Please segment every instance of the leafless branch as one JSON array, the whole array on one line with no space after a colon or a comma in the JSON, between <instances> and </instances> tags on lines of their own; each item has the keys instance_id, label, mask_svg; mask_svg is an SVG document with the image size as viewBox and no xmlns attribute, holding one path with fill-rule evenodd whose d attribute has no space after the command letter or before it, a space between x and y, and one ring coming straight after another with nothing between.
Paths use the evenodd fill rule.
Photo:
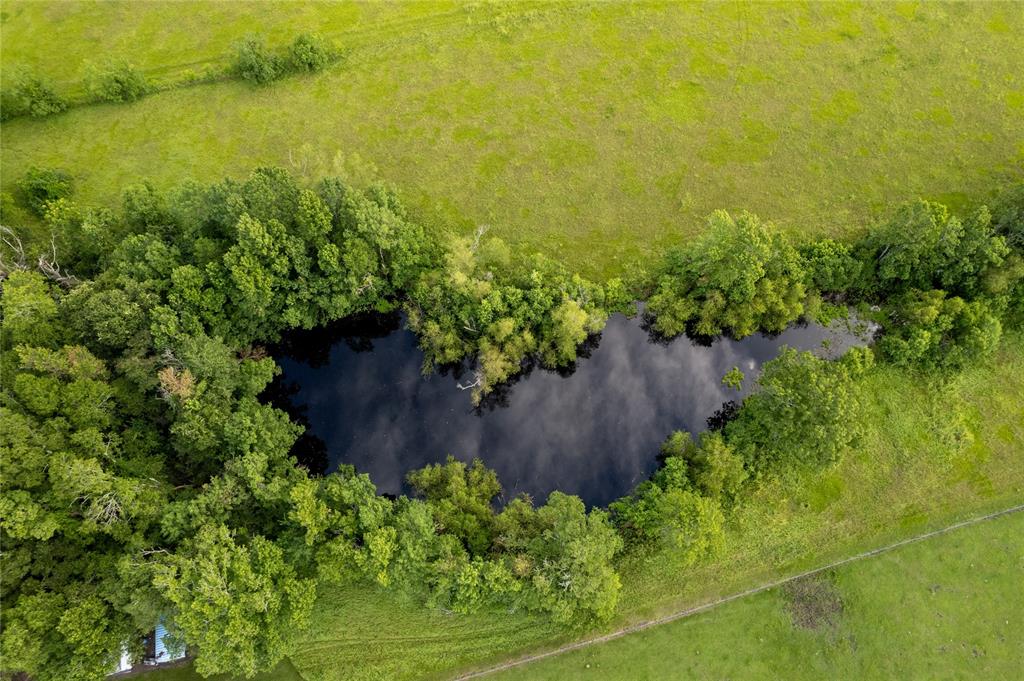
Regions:
<instances>
[{"instance_id":1,"label":"leafless branch","mask_svg":"<svg viewBox=\"0 0 1024 681\"><path fill-rule=\"evenodd\" d=\"M9 264L3 259L3 252L0 250L0 278L6 278L12 272L16 270L23 270L27 269L25 250L21 240L10 227L0 225L0 240L11 252L13 256L13 261Z\"/></svg>"},{"instance_id":2,"label":"leafless branch","mask_svg":"<svg viewBox=\"0 0 1024 681\"><path fill-rule=\"evenodd\" d=\"M488 225L479 225L475 232L473 243L472 242L471 250L475 253L483 236L487 233L491 226Z\"/></svg>"},{"instance_id":3,"label":"leafless branch","mask_svg":"<svg viewBox=\"0 0 1024 681\"><path fill-rule=\"evenodd\" d=\"M369 288L371 290L375 288L372 276L373 275L367 274L364 279L363 283L355 291L356 295L360 295Z\"/></svg>"},{"instance_id":4,"label":"leafless branch","mask_svg":"<svg viewBox=\"0 0 1024 681\"><path fill-rule=\"evenodd\" d=\"M123 508L120 500L114 492L108 491L95 498L91 498L87 496L80 496L77 500L87 507L84 513L86 518L101 525L109 525L119 521L123 515Z\"/></svg>"},{"instance_id":5,"label":"leafless branch","mask_svg":"<svg viewBox=\"0 0 1024 681\"><path fill-rule=\"evenodd\" d=\"M483 380L483 373L480 371L474 371L475 382L465 385L460 382L457 383L457 387L461 390L465 390L477 387L481 385Z\"/></svg>"},{"instance_id":6,"label":"leafless branch","mask_svg":"<svg viewBox=\"0 0 1024 681\"><path fill-rule=\"evenodd\" d=\"M49 257L45 254L40 255L38 261L38 267L43 274L63 287L69 289L79 285L81 283L79 279L73 275L69 273L62 272L57 259L57 251L55 241L51 238L51 249L52 255Z\"/></svg>"},{"instance_id":7,"label":"leafless branch","mask_svg":"<svg viewBox=\"0 0 1024 681\"><path fill-rule=\"evenodd\" d=\"M173 366L180 369L184 367L180 360L175 355L171 349L168 348L163 351L162 356L163 363L166 365Z\"/></svg>"}]
</instances>

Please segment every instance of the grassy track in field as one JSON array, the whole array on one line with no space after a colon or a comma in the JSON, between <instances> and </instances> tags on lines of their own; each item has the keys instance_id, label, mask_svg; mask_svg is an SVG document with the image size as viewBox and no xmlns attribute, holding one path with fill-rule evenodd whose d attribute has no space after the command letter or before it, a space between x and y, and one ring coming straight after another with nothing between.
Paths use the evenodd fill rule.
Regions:
<instances>
[{"instance_id":1,"label":"grassy track in field","mask_svg":"<svg viewBox=\"0 0 1024 681\"><path fill-rule=\"evenodd\" d=\"M426 221L459 225L490 224L499 236L560 256L591 276L617 273L634 259L700 232L703 217L715 208L748 209L797 231L840 234L861 225L897 201L921 194L960 206L982 199L999 180L1024 175L1024 15L1015 3L751 4L604 4L561 3L459 6L412 3L372 5L97 4L8 2L3 26L4 64L35 63L72 87L83 60L123 54L160 77L215 60L242 34L263 28L275 46L304 30L322 30L353 51L346 62L318 76L289 78L260 89L229 81L168 91L129 105L89 105L47 120L15 120L3 126L3 184L7 188L31 165L64 166L78 177L84 201L115 201L121 187L147 177L166 187L188 177L205 180L244 173L255 164L283 164L311 177L339 169L351 176L378 175L396 184ZM48 34L62 37L60 54L46 48Z\"/></svg>"},{"instance_id":2,"label":"grassy track in field","mask_svg":"<svg viewBox=\"0 0 1024 681\"><path fill-rule=\"evenodd\" d=\"M575 651L490 676L496 681L591 680L595 681L727 678L812 680L827 679L1015 679L1024 665L1024 514L1019 513L898 549L894 552L843 567L820 577L736 601L697 616L651 629L584 650Z\"/></svg>"}]
</instances>

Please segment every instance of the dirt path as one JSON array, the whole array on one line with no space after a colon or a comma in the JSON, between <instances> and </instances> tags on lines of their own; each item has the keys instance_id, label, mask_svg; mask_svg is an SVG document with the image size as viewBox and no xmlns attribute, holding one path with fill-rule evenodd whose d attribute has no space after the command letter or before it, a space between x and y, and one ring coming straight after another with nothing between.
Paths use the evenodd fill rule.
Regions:
<instances>
[{"instance_id":1,"label":"dirt path","mask_svg":"<svg viewBox=\"0 0 1024 681\"><path fill-rule=\"evenodd\" d=\"M572 651L610 641L633 633L695 615L729 602L747 597L785 584L857 561L879 555L907 545L918 542L965 527L1024 510L1024 504L966 520L935 530L911 537L891 544L853 555L826 565L770 582L697 606L678 611L661 617L636 623L606 634L568 644L548 651L519 658L485 669L455 677L454 681L473 679Z\"/></svg>"}]
</instances>

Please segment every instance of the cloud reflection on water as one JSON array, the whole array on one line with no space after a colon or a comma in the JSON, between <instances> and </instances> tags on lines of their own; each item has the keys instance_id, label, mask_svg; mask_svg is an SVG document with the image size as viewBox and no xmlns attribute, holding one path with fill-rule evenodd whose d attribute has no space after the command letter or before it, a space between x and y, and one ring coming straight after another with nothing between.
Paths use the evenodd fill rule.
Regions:
<instances>
[{"instance_id":1,"label":"cloud reflection on water","mask_svg":"<svg viewBox=\"0 0 1024 681\"><path fill-rule=\"evenodd\" d=\"M499 474L506 499L525 491L541 502L555 489L581 496L590 505L603 505L625 494L654 471L659 444L673 430L703 431L707 418L729 400L738 399L749 391L762 364L776 355L782 345L815 350L829 337L833 353L854 344L853 335L815 325L794 327L775 337L756 335L743 340L717 339L709 346L700 346L683 337L668 343L652 343L638 320L613 314L590 357L579 361L571 376L536 369L510 387L506 404L490 409L473 410L469 391L458 390L455 375L421 375L422 355L410 330L388 331L395 323L374 322L371 352L365 337L354 342L350 332L360 333L357 327L294 333L274 355L283 368L282 385L293 383L299 388L289 401L306 412L311 434L326 442L329 471L346 462L369 474L381 492L400 494L406 472L452 455L467 462L478 456ZM746 373L742 394L721 385L721 377L735 365ZM323 363L323 348L308 345L330 343L327 363Z\"/></svg>"}]
</instances>

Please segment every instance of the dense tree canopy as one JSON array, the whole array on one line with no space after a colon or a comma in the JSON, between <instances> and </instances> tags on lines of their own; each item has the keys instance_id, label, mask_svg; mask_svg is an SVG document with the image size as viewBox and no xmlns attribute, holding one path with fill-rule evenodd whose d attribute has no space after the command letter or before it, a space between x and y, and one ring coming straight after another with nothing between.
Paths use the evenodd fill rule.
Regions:
<instances>
[{"instance_id":1,"label":"dense tree canopy","mask_svg":"<svg viewBox=\"0 0 1024 681\"><path fill-rule=\"evenodd\" d=\"M735 218L722 210L710 216L706 231L692 247L669 257L665 273L661 277L656 291L649 301L648 310L654 317L654 329L668 337L687 331L689 323L697 334L712 336L728 331L736 337L744 337L757 330L780 331L802 314L806 295L805 274L799 254L784 236L752 214L744 213Z\"/></svg>"},{"instance_id":2,"label":"dense tree canopy","mask_svg":"<svg viewBox=\"0 0 1024 681\"><path fill-rule=\"evenodd\" d=\"M178 638L198 652L197 670L251 674L277 664L307 616L319 582L372 581L432 605L460 612L499 606L541 611L568 625L610 616L620 586L610 563L620 544L607 519L567 497L554 497L551 508L519 499L514 513L497 514L491 502L501 489L492 471L454 461L409 474L421 500L381 498L367 478L347 469L323 478L311 478L288 453L302 429L258 397L278 370L259 345L291 327L313 327L358 311L391 309L404 302L423 334L424 346L434 361L451 361L476 353L486 377L477 387L481 394L514 373L533 355L554 366L574 361L578 344L603 324L604 290L541 258L520 263L501 242L437 241L409 218L393 191L375 185L361 190L331 179L305 189L280 169L258 169L248 179L204 186L191 183L165 195L146 183L128 189L121 214L80 208L72 201L62 175L40 173L26 185L55 232L53 269L32 273L17 238L8 239L3 301L3 434L5 475L0 493L3 539L10 561L4 580L4 658L42 678L92 678L110 669L125 644L137 654L138 637L164 615Z\"/></svg>"},{"instance_id":3,"label":"dense tree canopy","mask_svg":"<svg viewBox=\"0 0 1024 681\"><path fill-rule=\"evenodd\" d=\"M3 601L5 617L2 647L6 667L32 669L39 679L92 679L106 674L130 632L154 624L156 614L136 618L125 608L132 595L118 575L118 566L123 557L146 550L157 536L161 513L171 491L160 450L159 432L147 418L148 406L133 387L116 380L105 363L80 345L71 345L59 323L54 291L37 272L14 272L5 282L2 372L4 389L0 406L0 450L3 456L3 478L0 484L0 526L4 547Z\"/></svg>"},{"instance_id":4,"label":"dense tree canopy","mask_svg":"<svg viewBox=\"0 0 1024 681\"><path fill-rule=\"evenodd\" d=\"M857 435L860 417L854 377L871 365L871 349L854 348L840 361L824 360L809 352L801 352L784 347L777 357L765 364L758 382L759 389L745 400L738 417L727 425L725 431L728 440L755 470L764 471L794 465L821 465L834 461Z\"/></svg>"}]
</instances>

